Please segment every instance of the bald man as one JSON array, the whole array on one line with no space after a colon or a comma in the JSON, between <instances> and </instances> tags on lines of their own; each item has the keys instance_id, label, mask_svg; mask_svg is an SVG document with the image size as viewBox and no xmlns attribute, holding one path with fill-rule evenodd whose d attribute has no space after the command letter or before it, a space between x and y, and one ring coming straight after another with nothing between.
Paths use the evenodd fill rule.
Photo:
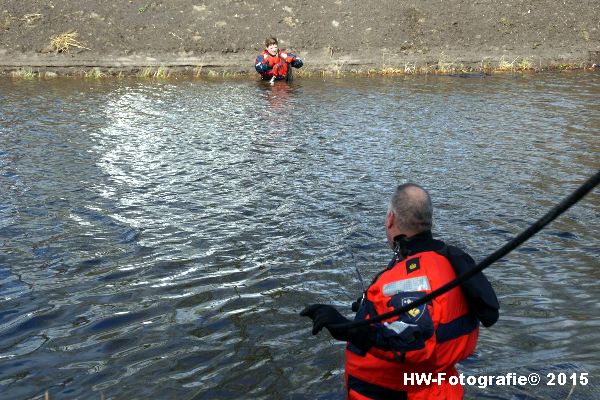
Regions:
<instances>
[{"instance_id":1,"label":"bald man","mask_svg":"<svg viewBox=\"0 0 600 400\"><path fill-rule=\"evenodd\" d=\"M317 304L306 307L300 314L313 320L313 335L326 328L335 339L347 342L345 379L347 399L355 400L402 399L417 400L440 399L463 399L463 387L459 384L452 384L458 375L455 364L471 355L476 347L480 321L485 327L497 322L499 305L492 287L483 274L479 273L464 284L451 290L427 303L383 322L350 329L340 329L335 326L350 322L332 306ZM432 237L433 206L428 192L417 184L407 183L397 187L392 197L385 220L386 235L394 256L387 268L380 272L352 308L356 313L355 320L368 319L407 305L452 280L458 275L475 266L473 259L463 251ZM422 380L428 376L437 380Z\"/></svg>"}]
</instances>

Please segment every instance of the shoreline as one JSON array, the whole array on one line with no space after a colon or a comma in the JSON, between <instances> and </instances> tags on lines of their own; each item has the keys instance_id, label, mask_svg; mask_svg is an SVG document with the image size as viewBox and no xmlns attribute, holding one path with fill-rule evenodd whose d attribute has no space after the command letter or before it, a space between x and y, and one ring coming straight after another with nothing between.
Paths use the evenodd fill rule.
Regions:
<instances>
[{"instance_id":1,"label":"shoreline","mask_svg":"<svg viewBox=\"0 0 600 400\"><path fill-rule=\"evenodd\" d=\"M81 54L74 55L70 53L21 55L8 60L0 60L0 77L26 79L64 77L95 78L124 77L159 78L180 77L254 77L258 76L253 67L254 53L245 52L232 55L215 54L206 54L201 57L180 57L169 55L156 56L86 57ZM380 49L382 55L377 63L370 60L374 58L362 58L360 54L347 54L336 57L330 56L317 56L313 58L306 52L302 52L298 55L305 60L305 67L294 70L295 77L371 75L379 76L392 75L412 75L485 74L515 72L536 72L575 70L594 70L600 62L600 51L589 51L587 60L582 55L550 58L540 56L500 55L492 56L482 55L470 57L450 57L441 52L439 59L420 57L397 57Z\"/></svg>"}]
</instances>

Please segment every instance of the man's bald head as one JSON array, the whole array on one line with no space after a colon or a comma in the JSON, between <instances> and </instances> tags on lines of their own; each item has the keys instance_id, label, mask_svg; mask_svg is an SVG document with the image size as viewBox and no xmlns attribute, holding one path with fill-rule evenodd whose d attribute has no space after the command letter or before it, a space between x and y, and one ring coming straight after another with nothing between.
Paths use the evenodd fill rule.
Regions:
<instances>
[{"instance_id":1,"label":"man's bald head","mask_svg":"<svg viewBox=\"0 0 600 400\"><path fill-rule=\"evenodd\" d=\"M419 185L412 183L406 183L398 186L391 200L390 209L395 215L395 222L399 228L409 233L417 234L426 231L431 230L432 226L433 210L431 199L427 191Z\"/></svg>"}]
</instances>

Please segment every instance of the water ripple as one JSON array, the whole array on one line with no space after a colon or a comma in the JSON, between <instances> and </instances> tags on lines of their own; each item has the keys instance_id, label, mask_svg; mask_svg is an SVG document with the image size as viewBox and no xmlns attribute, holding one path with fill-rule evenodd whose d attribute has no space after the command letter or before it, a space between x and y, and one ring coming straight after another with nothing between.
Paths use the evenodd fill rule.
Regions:
<instances>
[{"instance_id":1,"label":"water ripple","mask_svg":"<svg viewBox=\"0 0 600 400\"><path fill-rule=\"evenodd\" d=\"M266 86L252 81L211 82L179 81L165 83L132 81L98 82L63 80L33 83L0 81L8 101L0 105L0 292L3 307L0 313L0 392L8 399L39 398L48 389L52 398L86 398L101 394L109 398L173 397L195 399L236 398L340 398L343 393L343 346L323 334L312 338L308 322L297 315L306 303L320 302L334 304L347 315L361 288L357 268L367 283L390 259L382 224L392 186L409 179L430 187L436 211L435 234L463 247L479 261L532 223L600 166L597 103L600 81L597 74L541 74L464 80L447 77L369 78L296 81L293 85ZM496 264L487 272L504 306L499 324L482 332L477 354L460 367L468 373L553 370L597 372L598 313L599 235L600 196L594 192L524 246ZM491 391L467 388L468 395L502 399L527 398L517 387ZM573 394L573 398L589 398L592 389Z\"/></svg>"}]
</instances>

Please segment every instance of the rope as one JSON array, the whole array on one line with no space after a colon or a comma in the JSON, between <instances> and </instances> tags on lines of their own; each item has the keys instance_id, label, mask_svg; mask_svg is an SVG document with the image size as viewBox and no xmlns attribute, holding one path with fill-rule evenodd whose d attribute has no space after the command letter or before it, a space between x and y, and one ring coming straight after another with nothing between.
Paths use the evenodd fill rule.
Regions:
<instances>
[{"instance_id":1,"label":"rope","mask_svg":"<svg viewBox=\"0 0 600 400\"><path fill-rule=\"evenodd\" d=\"M506 255L515 249L537 233L547 225L579 201L600 183L600 170L541 218L517 236L483 260L472 269L460 275L453 280L415 301L402 307L369 319L334 325L332 328L339 329L349 329L376 323L381 321L401 314L428 302L445 293L469 279Z\"/></svg>"}]
</instances>

